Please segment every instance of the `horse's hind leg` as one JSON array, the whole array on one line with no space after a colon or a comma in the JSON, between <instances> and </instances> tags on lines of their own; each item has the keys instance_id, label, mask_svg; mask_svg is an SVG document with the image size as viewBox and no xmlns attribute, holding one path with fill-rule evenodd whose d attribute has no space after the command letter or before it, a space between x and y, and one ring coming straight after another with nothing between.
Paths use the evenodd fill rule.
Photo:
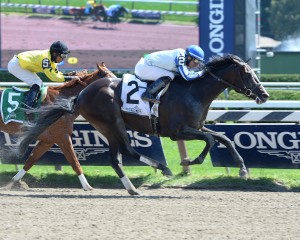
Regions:
<instances>
[{"instance_id":1,"label":"horse's hind leg","mask_svg":"<svg viewBox=\"0 0 300 240\"><path fill-rule=\"evenodd\" d=\"M118 141L119 146L120 148L120 152L124 155L130 156L138 161L142 162L156 169L160 169L161 170L163 175L166 176L172 176L172 173L170 169L166 166L161 163L146 156L142 155L135 151L131 145L130 144L129 140L124 123L118 123L115 129L116 130L115 135L115 136Z\"/></svg>"},{"instance_id":2,"label":"horse's hind leg","mask_svg":"<svg viewBox=\"0 0 300 240\"><path fill-rule=\"evenodd\" d=\"M160 169L161 170L163 175L166 176L172 176L172 173L170 169L166 166L161 163L146 156L140 154L136 152L130 144L126 129L124 122L121 117L120 117L118 121L115 123L104 124L103 121L97 128L97 123L94 122L92 125L101 132L103 133L106 128L106 130L107 134L103 134L108 138L107 135L112 134L115 141L117 141L117 142L119 149L118 149L121 153L121 154L129 156L136 160L144 163L156 169ZM121 113L115 113L115 117L119 114L121 115Z\"/></svg>"},{"instance_id":3,"label":"horse's hind leg","mask_svg":"<svg viewBox=\"0 0 300 240\"><path fill-rule=\"evenodd\" d=\"M25 163L23 167L12 179L13 182L17 182L21 180L22 178L26 173L41 157L53 144L54 143L50 143L50 144L43 141L40 141L34 148Z\"/></svg>"},{"instance_id":4,"label":"horse's hind leg","mask_svg":"<svg viewBox=\"0 0 300 240\"><path fill-rule=\"evenodd\" d=\"M229 152L240 169L239 173L240 177L245 178L245 180L248 176L247 168L246 167L243 159L234 147L231 141L226 136L213 131L204 127L203 126L202 131L204 131L210 133L215 139L224 145L225 145Z\"/></svg>"},{"instance_id":5,"label":"horse's hind leg","mask_svg":"<svg viewBox=\"0 0 300 240\"><path fill-rule=\"evenodd\" d=\"M153 167L161 169L164 174L172 175L171 171L167 167L160 163L144 156L139 155L131 146L129 141L124 122L120 120L113 125L109 124L109 125L101 123L93 123L93 125L98 131L102 132L107 139L109 143L110 155L111 153L112 166L115 171L126 189L131 195L137 195L138 193L136 189L128 178L123 170L122 164L118 159L120 151L123 155L128 155L133 158L145 163Z\"/></svg>"},{"instance_id":6,"label":"horse's hind leg","mask_svg":"<svg viewBox=\"0 0 300 240\"><path fill-rule=\"evenodd\" d=\"M125 155L130 156L135 159L148 165L156 169L160 169L161 170L163 175L166 176L172 176L172 173L170 169L166 166L161 163L146 156L140 154L133 149L130 145L131 144L126 144L121 150L122 154Z\"/></svg>"},{"instance_id":7,"label":"horse's hind leg","mask_svg":"<svg viewBox=\"0 0 300 240\"><path fill-rule=\"evenodd\" d=\"M130 195L139 195L138 191L137 190L130 180L126 175L123 169L122 163L121 162L119 158L120 156L118 149L118 145L113 136L112 136L108 138L109 144L110 154L113 168L120 179L123 185Z\"/></svg>"}]
</instances>

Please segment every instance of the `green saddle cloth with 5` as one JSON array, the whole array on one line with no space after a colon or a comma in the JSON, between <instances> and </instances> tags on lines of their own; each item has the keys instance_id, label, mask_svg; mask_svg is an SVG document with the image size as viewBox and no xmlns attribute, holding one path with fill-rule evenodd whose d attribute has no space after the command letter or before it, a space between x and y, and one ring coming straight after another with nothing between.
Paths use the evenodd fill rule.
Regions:
<instances>
[{"instance_id":1,"label":"green saddle cloth with 5","mask_svg":"<svg viewBox=\"0 0 300 240\"><path fill-rule=\"evenodd\" d=\"M28 89L21 89L15 87L6 89L2 92L1 101L1 115L4 123L6 124L10 122L17 122L22 123L27 120L26 107L24 104L25 100L26 94L28 91ZM38 96L37 101L35 106L38 107L41 105L43 99L44 99L47 92L47 87L42 87ZM38 114L34 114L36 119Z\"/></svg>"}]
</instances>

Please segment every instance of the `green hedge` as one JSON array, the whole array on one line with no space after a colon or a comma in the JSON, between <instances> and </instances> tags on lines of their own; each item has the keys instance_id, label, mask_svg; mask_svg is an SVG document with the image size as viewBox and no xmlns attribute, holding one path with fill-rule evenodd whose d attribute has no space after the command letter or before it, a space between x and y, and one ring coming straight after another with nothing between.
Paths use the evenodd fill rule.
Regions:
<instances>
[{"instance_id":1,"label":"green hedge","mask_svg":"<svg viewBox=\"0 0 300 240\"><path fill-rule=\"evenodd\" d=\"M270 90L266 89L270 96L269 100L291 100L291 101L300 99L300 91L294 90ZM235 90L230 90L228 100L250 100L247 97L234 91ZM226 98L224 94L220 94L218 97L218 100L226 100Z\"/></svg>"},{"instance_id":2,"label":"green hedge","mask_svg":"<svg viewBox=\"0 0 300 240\"><path fill-rule=\"evenodd\" d=\"M260 79L260 81L265 82L300 82L300 74L261 74Z\"/></svg>"}]
</instances>

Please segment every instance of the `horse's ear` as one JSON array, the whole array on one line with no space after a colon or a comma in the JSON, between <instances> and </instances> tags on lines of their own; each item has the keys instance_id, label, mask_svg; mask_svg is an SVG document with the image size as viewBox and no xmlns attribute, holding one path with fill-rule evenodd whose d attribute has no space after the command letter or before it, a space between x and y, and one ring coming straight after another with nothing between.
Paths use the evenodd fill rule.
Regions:
<instances>
[{"instance_id":1,"label":"horse's ear","mask_svg":"<svg viewBox=\"0 0 300 240\"><path fill-rule=\"evenodd\" d=\"M100 66L97 62L97 66L98 70L101 70Z\"/></svg>"},{"instance_id":2,"label":"horse's ear","mask_svg":"<svg viewBox=\"0 0 300 240\"><path fill-rule=\"evenodd\" d=\"M106 67L105 63L103 61L101 64L102 67Z\"/></svg>"},{"instance_id":3,"label":"horse's ear","mask_svg":"<svg viewBox=\"0 0 300 240\"><path fill-rule=\"evenodd\" d=\"M238 63L245 62L239 58L240 57L233 55L231 55L229 56L232 62Z\"/></svg>"},{"instance_id":4,"label":"horse's ear","mask_svg":"<svg viewBox=\"0 0 300 240\"><path fill-rule=\"evenodd\" d=\"M248 62L252 59L250 57L249 59L244 62L246 63L250 63Z\"/></svg>"}]
</instances>

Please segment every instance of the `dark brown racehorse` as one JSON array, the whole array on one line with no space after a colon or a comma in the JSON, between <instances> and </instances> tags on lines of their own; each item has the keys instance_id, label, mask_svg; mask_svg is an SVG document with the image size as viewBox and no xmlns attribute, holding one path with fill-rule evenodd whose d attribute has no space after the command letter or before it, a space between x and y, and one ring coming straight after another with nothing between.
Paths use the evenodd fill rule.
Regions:
<instances>
[{"instance_id":1,"label":"dark brown racehorse","mask_svg":"<svg viewBox=\"0 0 300 240\"><path fill-rule=\"evenodd\" d=\"M50 128L46 130L44 135L38 138L39 141L26 161L24 166L12 179L13 182L19 182L24 175L41 157L48 149L52 147L54 143L58 144L67 160L79 178L84 190L91 190L92 188L86 180L79 162L73 148L70 136L71 136L73 129L73 123L78 115L70 115L66 118L62 119L56 123ZM49 86L48 88L46 97L42 104L42 105L47 106L59 98L69 98L77 95L87 86L94 81L104 77L116 77L113 73L109 71L103 63L101 65L97 65L99 69L91 73L87 73L87 71L79 73L80 78L76 80L76 79L59 86ZM0 128L1 130L10 134L15 134L21 131L22 124L14 122L4 124L2 119L0 116ZM3 93L0 90L0 95Z\"/></svg>"},{"instance_id":2,"label":"dark brown racehorse","mask_svg":"<svg viewBox=\"0 0 300 240\"><path fill-rule=\"evenodd\" d=\"M91 16L94 21L100 21L103 19L101 18L100 17L100 13L102 17L102 13L104 8L105 10L105 6L102 4L98 4L100 5L97 5L92 9L90 13L86 14L86 8L84 7L78 8L74 8L70 9L70 14L73 15L74 15L74 20L77 21L82 21L85 16Z\"/></svg>"},{"instance_id":3,"label":"dark brown racehorse","mask_svg":"<svg viewBox=\"0 0 300 240\"><path fill-rule=\"evenodd\" d=\"M104 22L112 24L120 23L121 22L120 17L124 17L125 13L126 13L127 15L128 11L124 6L116 5L117 6L113 12L109 15L108 10L103 4L102 7L99 8L98 15L99 16L101 21Z\"/></svg>"},{"instance_id":4,"label":"dark brown racehorse","mask_svg":"<svg viewBox=\"0 0 300 240\"><path fill-rule=\"evenodd\" d=\"M26 135L19 148L21 154L23 153L31 142L39 136L46 129L51 128L56 121L61 121L61 117L66 118L75 113L80 114L107 138L113 167L120 178L124 186L130 194L139 194L125 174L123 170L122 165L118 158L119 153L124 155L128 155L137 160L153 165L153 161L150 159L137 153L131 146L126 131L126 126L141 133L152 134L156 134L163 137L169 137L173 140L200 140L205 141L206 145L200 155L194 160L185 164L201 164L211 148L217 141L226 146L239 167L240 167L240 177L247 177L247 170L245 165L243 159L236 150L229 139L225 136L207 129L204 124L210 105L214 99L227 88L230 87L239 93L243 94L257 102L258 104L266 102L269 96L257 77L249 65L236 56L228 54L222 57L218 56L214 57L206 66L208 70L207 76L191 81L186 81L179 77L175 78L170 85L168 90L161 98L161 102L159 108L159 116L158 123L155 128L148 117L144 117L121 112L121 102L120 97L121 79L112 80L104 78L91 84L82 91L78 97L71 101L67 102L66 107L56 105L40 119L37 125L30 131ZM156 133L153 129L157 129Z\"/></svg>"}]
</instances>

